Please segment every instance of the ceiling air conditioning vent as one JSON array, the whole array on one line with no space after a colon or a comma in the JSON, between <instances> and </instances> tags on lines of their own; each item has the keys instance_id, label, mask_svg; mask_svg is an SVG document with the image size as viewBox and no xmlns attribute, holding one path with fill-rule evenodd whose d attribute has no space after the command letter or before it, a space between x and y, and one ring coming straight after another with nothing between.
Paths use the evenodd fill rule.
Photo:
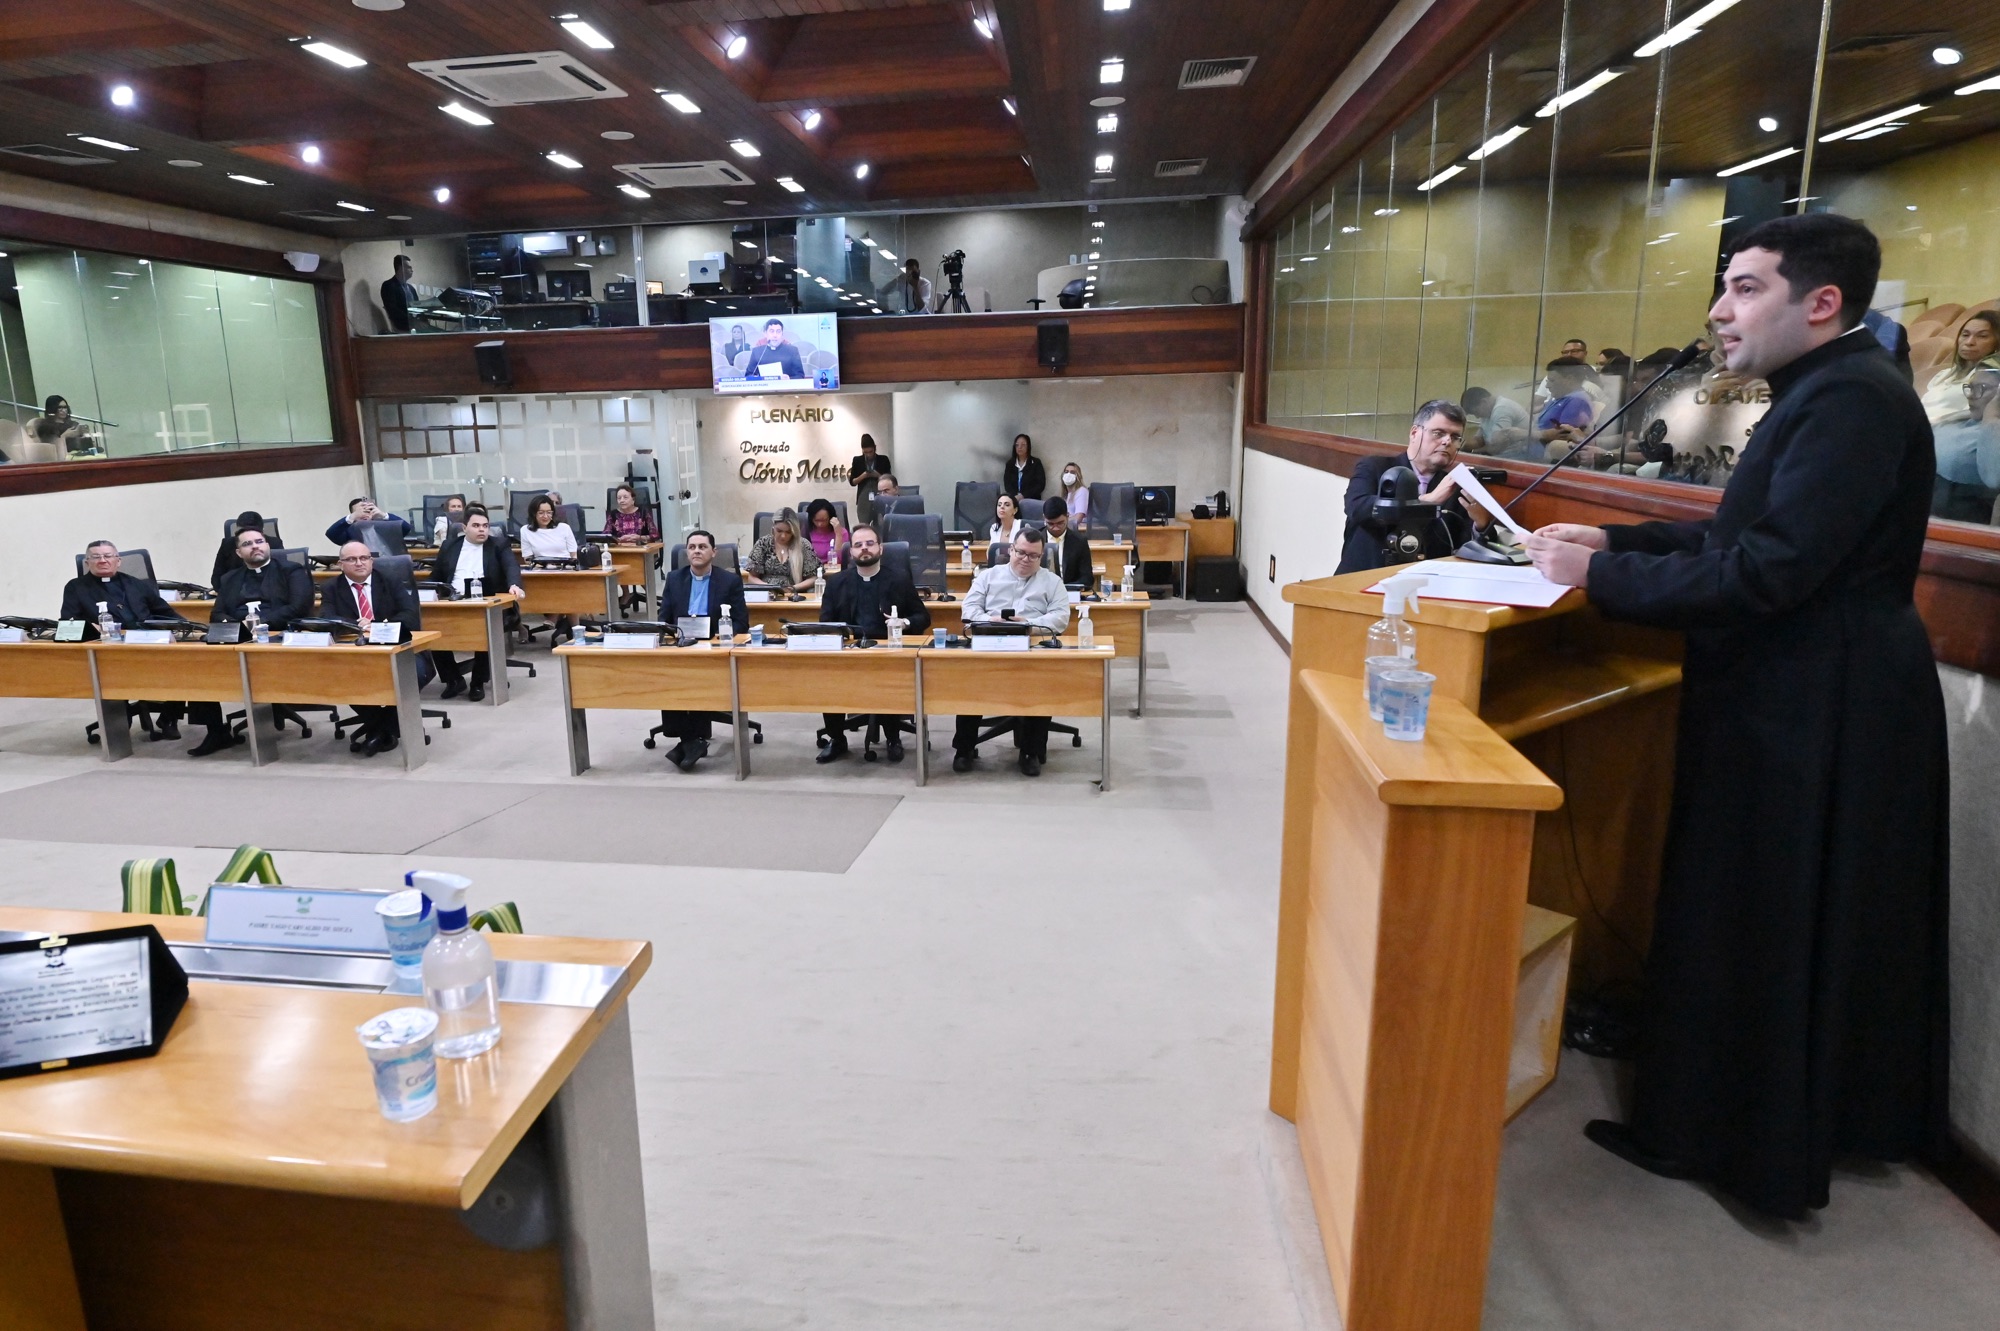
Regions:
<instances>
[{"instance_id":1,"label":"ceiling air conditioning vent","mask_svg":"<svg viewBox=\"0 0 2000 1331\"><path fill-rule=\"evenodd\" d=\"M615 170L652 189L724 186L747 186L754 183L751 177L727 161L710 160L686 162L623 164L615 165Z\"/></svg>"},{"instance_id":2,"label":"ceiling air conditioning vent","mask_svg":"<svg viewBox=\"0 0 2000 1331\"><path fill-rule=\"evenodd\" d=\"M564 51L416 62L408 67L485 106L498 107L625 97L626 93Z\"/></svg>"},{"instance_id":3,"label":"ceiling air conditioning vent","mask_svg":"<svg viewBox=\"0 0 2000 1331\"><path fill-rule=\"evenodd\" d=\"M1245 82L1257 58L1253 57L1190 60L1183 65L1178 87L1183 90L1224 88L1238 86Z\"/></svg>"},{"instance_id":4,"label":"ceiling air conditioning vent","mask_svg":"<svg viewBox=\"0 0 2000 1331\"><path fill-rule=\"evenodd\" d=\"M1204 158L1163 160L1156 163L1155 176L1159 178L1198 177L1206 168L1208 159Z\"/></svg>"},{"instance_id":5,"label":"ceiling air conditioning vent","mask_svg":"<svg viewBox=\"0 0 2000 1331\"><path fill-rule=\"evenodd\" d=\"M308 209L282 211L281 215L307 221L325 223L349 222L359 220L356 215L351 213L335 214L329 211Z\"/></svg>"},{"instance_id":6,"label":"ceiling air conditioning vent","mask_svg":"<svg viewBox=\"0 0 2000 1331\"><path fill-rule=\"evenodd\" d=\"M81 152L71 148L45 144L23 144L0 147L0 152L31 158L45 163L68 166L80 166L111 163L112 158Z\"/></svg>"}]
</instances>

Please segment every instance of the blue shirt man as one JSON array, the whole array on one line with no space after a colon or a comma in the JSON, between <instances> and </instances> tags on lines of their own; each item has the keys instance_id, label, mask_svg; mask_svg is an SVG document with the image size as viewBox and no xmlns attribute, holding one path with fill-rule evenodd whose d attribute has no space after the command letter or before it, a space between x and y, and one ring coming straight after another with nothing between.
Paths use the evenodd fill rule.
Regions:
<instances>
[{"instance_id":1,"label":"blue shirt man","mask_svg":"<svg viewBox=\"0 0 2000 1331\"><path fill-rule=\"evenodd\" d=\"M687 612L689 616L705 616L709 609L709 590L712 577L706 572L695 574L691 572L691 577Z\"/></svg>"}]
</instances>

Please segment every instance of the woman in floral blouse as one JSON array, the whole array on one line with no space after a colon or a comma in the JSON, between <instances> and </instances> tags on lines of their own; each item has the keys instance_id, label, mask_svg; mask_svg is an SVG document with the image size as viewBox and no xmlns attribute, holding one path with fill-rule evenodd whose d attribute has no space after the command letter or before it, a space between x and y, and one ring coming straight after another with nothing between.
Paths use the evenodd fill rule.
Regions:
<instances>
[{"instance_id":1,"label":"woman in floral blouse","mask_svg":"<svg viewBox=\"0 0 2000 1331\"><path fill-rule=\"evenodd\" d=\"M810 584L822 565L809 542L801 536L797 513L788 506L775 513L771 532L755 542L743 569L745 584L789 590Z\"/></svg>"}]
</instances>

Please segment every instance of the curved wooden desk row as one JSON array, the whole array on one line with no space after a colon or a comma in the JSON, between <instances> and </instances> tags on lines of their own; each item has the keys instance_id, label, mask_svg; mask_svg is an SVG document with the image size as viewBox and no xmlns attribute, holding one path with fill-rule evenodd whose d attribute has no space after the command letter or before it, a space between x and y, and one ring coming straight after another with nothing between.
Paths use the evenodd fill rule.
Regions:
<instances>
[{"instance_id":1,"label":"curved wooden desk row","mask_svg":"<svg viewBox=\"0 0 2000 1331\"><path fill-rule=\"evenodd\" d=\"M1553 1078L1573 937L1577 971L1596 981L1631 975L1638 961L1618 938L1647 938L1671 779L1680 664L1676 636L1606 623L1574 592L1546 611L1424 599L1413 617L1420 667L1438 676L1425 742L1390 741L1367 713L1359 678L1368 627L1382 612L1376 571L1287 586L1295 610L1270 1108L1295 1122L1337 1300L1347 1331L1478 1331L1503 1123Z\"/></svg>"},{"instance_id":2,"label":"curved wooden desk row","mask_svg":"<svg viewBox=\"0 0 2000 1331\"><path fill-rule=\"evenodd\" d=\"M1100 637L1093 648L1033 649L1016 653L918 647L796 651L773 645L753 649L741 635L733 647L711 642L684 648L622 650L564 645L554 651L562 666L571 770L579 775L590 768L587 709L672 710L726 714L732 719L738 780L749 776L748 712L897 714L915 716L917 783L928 780L928 718L937 714L1100 716L1101 722L1100 791L1111 788L1110 664L1116 654L1115 643Z\"/></svg>"},{"instance_id":3,"label":"curved wooden desk row","mask_svg":"<svg viewBox=\"0 0 2000 1331\"><path fill-rule=\"evenodd\" d=\"M91 700L97 707L103 760L114 761L131 755L128 702L143 700L210 702L244 707L253 765L276 761L278 750L272 707L279 704L375 705L396 707L402 732L410 741L398 746L407 770L422 765L425 751L417 691L416 653L436 647L436 633L420 633L398 647L346 645L327 647L183 642L165 645L32 642L0 645L0 696Z\"/></svg>"},{"instance_id":4,"label":"curved wooden desk row","mask_svg":"<svg viewBox=\"0 0 2000 1331\"><path fill-rule=\"evenodd\" d=\"M609 546L613 562L610 571L596 569L524 570L523 588L528 594L522 606L524 613L559 615L616 615L617 589L621 586L643 587L649 614L659 614L662 579L658 561L665 543L655 542L638 546ZM406 552L417 561L435 561L438 548L410 546Z\"/></svg>"},{"instance_id":5,"label":"curved wooden desk row","mask_svg":"<svg viewBox=\"0 0 2000 1331\"><path fill-rule=\"evenodd\" d=\"M0 1325L29 1331L345 1331L357 1327L418 1331L464 1327L549 1331L578 1326L653 1326L626 997L652 960L649 943L493 935L501 959L568 961L623 968L625 982L595 1008L502 1003L502 1043L476 1060L440 1063L440 1106L415 1123L391 1123L377 1112L369 1065L353 1029L374 1014L415 1001L378 992L192 980L188 1004L156 1057L0 1082ZM562 1199L555 1243L523 1253L490 1247L460 1221L526 1140L532 1153L509 1168L541 1167ZM0 929L56 934L150 922L170 941L199 941L201 920L0 907Z\"/></svg>"}]
</instances>

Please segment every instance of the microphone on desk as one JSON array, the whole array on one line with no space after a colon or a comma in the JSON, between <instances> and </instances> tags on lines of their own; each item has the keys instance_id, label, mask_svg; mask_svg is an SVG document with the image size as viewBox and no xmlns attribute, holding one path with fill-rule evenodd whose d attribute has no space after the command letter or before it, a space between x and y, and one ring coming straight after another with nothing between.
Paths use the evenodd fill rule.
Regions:
<instances>
[{"instance_id":1,"label":"microphone on desk","mask_svg":"<svg viewBox=\"0 0 2000 1331\"><path fill-rule=\"evenodd\" d=\"M1698 339L1685 345L1658 375L1635 393L1588 434L1578 441L1503 506L1509 511L1523 498L1538 487L1579 452L1607 430L1665 379L1692 364L1705 354ZM1483 538L1476 536L1458 549L1458 556L1474 562L1524 565L1530 562L1523 550L1516 548L1502 548L1487 544Z\"/></svg>"}]
</instances>

